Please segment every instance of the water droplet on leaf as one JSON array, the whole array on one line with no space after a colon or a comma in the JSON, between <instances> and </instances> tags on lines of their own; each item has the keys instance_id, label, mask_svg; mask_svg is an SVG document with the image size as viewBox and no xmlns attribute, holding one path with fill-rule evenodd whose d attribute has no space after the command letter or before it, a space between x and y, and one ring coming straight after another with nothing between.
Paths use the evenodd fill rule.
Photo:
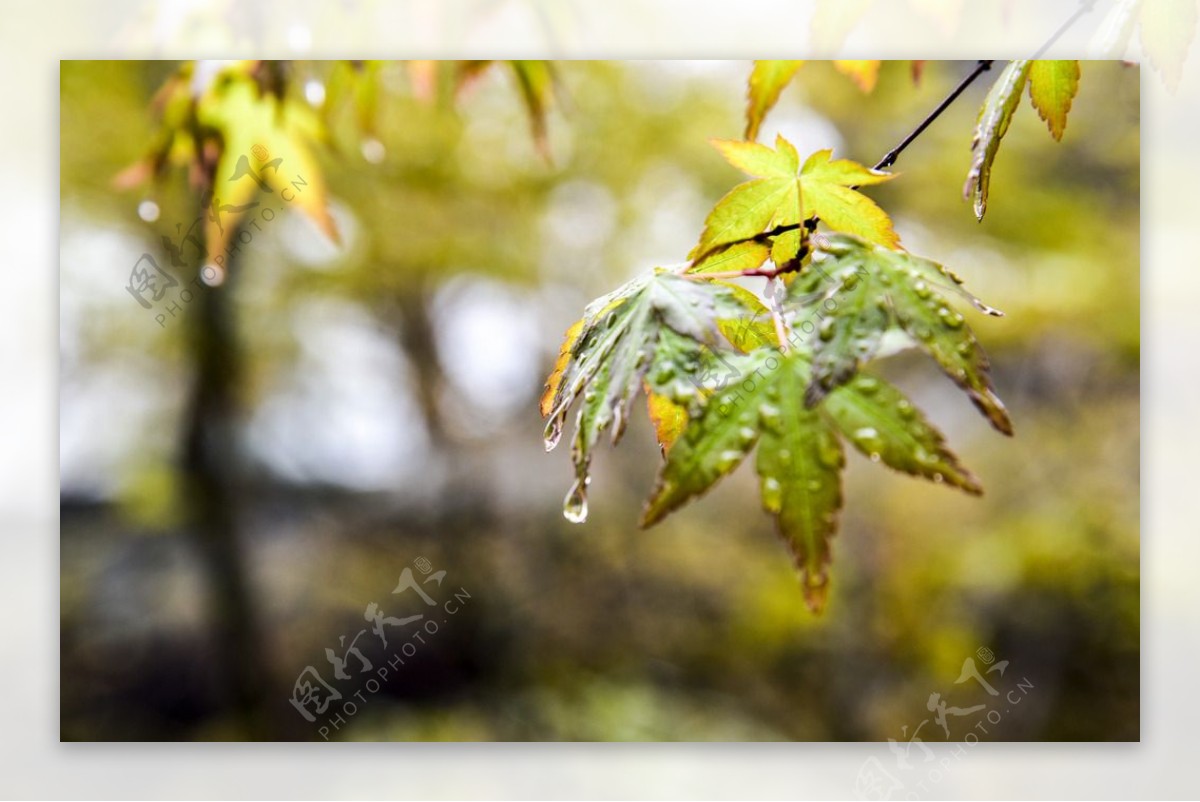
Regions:
<instances>
[{"instance_id":1,"label":"water droplet on leaf","mask_svg":"<svg viewBox=\"0 0 1200 802\"><path fill-rule=\"evenodd\" d=\"M782 487L779 481L774 478L768 477L763 480L761 487L761 494L764 507L768 512L777 513L782 509Z\"/></svg>"},{"instance_id":2,"label":"water droplet on leaf","mask_svg":"<svg viewBox=\"0 0 1200 802\"><path fill-rule=\"evenodd\" d=\"M938 309L939 316L945 325L952 329L958 329L963 325L964 319L962 315L944 306Z\"/></svg>"},{"instance_id":3,"label":"water droplet on leaf","mask_svg":"<svg viewBox=\"0 0 1200 802\"><path fill-rule=\"evenodd\" d=\"M732 450L727 450L720 453L716 461L715 467L718 472L722 474L726 473L734 468L744 456L744 452Z\"/></svg>"}]
</instances>

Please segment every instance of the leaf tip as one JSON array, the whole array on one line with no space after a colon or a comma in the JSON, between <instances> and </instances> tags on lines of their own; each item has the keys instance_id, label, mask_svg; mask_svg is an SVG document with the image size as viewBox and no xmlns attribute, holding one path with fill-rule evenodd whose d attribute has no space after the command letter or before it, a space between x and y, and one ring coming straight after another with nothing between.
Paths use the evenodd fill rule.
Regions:
<instances>
[{"instance_id":1,"label":"leaf tip","mask_svg":"<svg viewBox=\"0 0 1200 802\"><path fill-rule=\"evenodd\" d=\"M806 605L811 613L818 615L823 612L827 604L830 584L827 570L823 569L815 574L805 568L802 575L803 593Z\"/></svg>"}]
</instances>

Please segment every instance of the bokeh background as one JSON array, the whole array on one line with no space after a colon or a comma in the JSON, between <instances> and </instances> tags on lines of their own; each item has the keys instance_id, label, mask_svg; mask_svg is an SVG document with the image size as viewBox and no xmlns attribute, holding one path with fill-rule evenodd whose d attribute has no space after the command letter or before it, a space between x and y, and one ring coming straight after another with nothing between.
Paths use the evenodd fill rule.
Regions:
<instances>
[{"instance_id":1,"label":"bokeh background","mask_svg":"<svg viewBox=\"0 0 1200 802\"><path fill-rule=\"evenodd\" d=\"M1000 150L986 222L978 225L961 197L971 130L987 81L973 88L901 157L901 178L870 193L892 214L907 248L947 263L1006 318L970 318L993 360L996 386L1013 414L1017 437L1000 438L929 361L905 353L876 366L921 405L987 487L981 500L898 475L851 456L829 608L814 618L745 467L703 499L647 533L634 525L659 459L645 416L635 418L622 446L597 458L588 523L572 526L560 514L570 475L567 449L544 454L535 401L565 329L589 301L646 268L683 259L711 206L739 177L706 142L740 135L748 62L561 62L556 67L560 98L549 125L550 162L537 152L512 74L494 68L453 104L418 98L403 64L385 66L375 129L367 136L350 111L331 114L329 143L317 153L346 242L336 249L299 215L283 216L255 239L233 281L202 294L164 329L124 291L136 258L199 213L181 173L156 190L114 191L112 177L144 153L156 129L150 98L178 62L63 62L61 73L61 736L66 740L319 738L288 703L296 675L361 628L366 604L386 602L401 570L424 556L472 600L333 737L370 740L906 740L925 718L932 691L963 707L987 701L975 686L955 684L964 661L987 647L1033 688L986 740L1137 740L1139 733L1139 353L1138 68L1088 61L1063 144L1054 143L1026 101ZM873 163L937 102L970 65L931 62L915 86L907 63L886 63L871 95L824 63L807 64L763 127L764 142L780 131L799 146ZM188 444L213 374L226 383L229 460L199 478L212 497L198 506ZM194 342L208 327L221 331L223 372L209 373ZM297 63L295 75L320 81L329 65ZM138 205L153 198L158 220L141 220Z\"/></svg>"}]
</instances>

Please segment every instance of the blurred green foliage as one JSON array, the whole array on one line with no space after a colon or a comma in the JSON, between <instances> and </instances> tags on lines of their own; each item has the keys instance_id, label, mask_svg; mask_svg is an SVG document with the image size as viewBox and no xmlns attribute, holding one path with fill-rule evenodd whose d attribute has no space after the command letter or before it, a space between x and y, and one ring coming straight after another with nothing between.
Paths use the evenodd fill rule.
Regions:
<instances>
[{"instance_id":1,"label":"blurred green foliage","mask_svg":"<svg viewBox=\"0 0 1200 802\"><path fill-rule=\"evenodd\" d=\"M381 63L374 123L365 131L353 102L329 110L329 141L316 151L345 247L334 248L298 214L284 215L246 252L237 285L228 289L244 365L237 393L245 466L234 474L243 557L261 637L246 660L265 676L274 738L318 738L287 702L297 673L361 626L364 606L386 601L401 569L424 555L474 598L336 737L350 739L904 740L926 718L931 691L963 706L988 701L977 687L954 684L964 661L984 646L1009 663L1004 687L1025 676L1034 688L986 739L1125 740L1139 737L1139 473L1138 72L1118 63L1086 63L1063 143L1054 143L1030 108L1016 115L995 163L987 219L978 224L960 194L982 87L975 87L901 157L898 179L866 192L891 214L904 245L953 269L1005 319L972 318L1017 431L1014 440L996 436L934 366L907 352L877 366L938 424L987 490L976 500L849 458L847 509L833 546L838 569L825 615L812 617L746 467L650 533L635 524L660 456L640 409L621 448L596 454L589 523L573 527L560 513L569 455L542 453L536 400L563 332L587 303L648 266L683 261L711 205L740 178L706 142L741 134L749 63L557 63L558 100L547 121L549 161L539 154L513 72L488 68L458 96L421 96L406 64ZM186 333L194 303L163 328L123 290L135 259L200 214L182 172L153 190L158 220L138 219L139 192L115 192L111 179L146 151L156 127L149 99L178 65L158 62L63 62L61 77L62 734L64 739L240 739L248 734L214 685L231 667L210 636L211 578L202 569L180 492L181 435L193 376ZM870 95L826 64L807 63L762 126L762 142L781 131L805 153L832 146L835 157L873 163L939 100L969 65L930 62L915 86L907 63L885 63ZM295 62L289 92L332 80L333 64ZM921 737L942 739L932 720Z\"/></svg>"}]
</instances>

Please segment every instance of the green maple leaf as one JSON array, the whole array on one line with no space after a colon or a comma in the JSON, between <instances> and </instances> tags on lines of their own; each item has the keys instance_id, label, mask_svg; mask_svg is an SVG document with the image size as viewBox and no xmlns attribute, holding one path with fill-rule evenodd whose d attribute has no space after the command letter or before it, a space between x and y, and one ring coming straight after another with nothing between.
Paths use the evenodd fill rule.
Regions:
<instances>
[{"instance_id":1,"label":"green maple leaf","mask_svg":"<svg viewBox=\"0 0 1200 802\"><path fill-rule=\"evenodd\" d=\"M760 348L747 355L734 358L743 378L717 393L695 413L668 453L641 519L642 526L651 526L685 503L702 494L739 465L756 445L762 504L776 519L778 532L791 551L802 578L807 604L819 611L826 600L832 540L842 504L841 474L844 464L842 436L873 460L912 474L948 483L975 494L981 492L977 481L945 446L942 437L895 388L873 377L860 376L831 394L820 408L807 407L802 398L811 380L810 356L800 348L783 354L772 348Z\"/></svg>"},{"instance_id":2,"label":"green maple leaf","mask_svg":"<svg viewBox=\"0 0 1200 802\"><path fill-rule=\"evenodd\" d=\"M981 220L985 214L992 167L1002 139L1010 125L1012 117L1018 106L1031 66L1030 60L1014 60L1007 65L989 91L979 115L972 143L972 162L964 188L964 197L973 200L975 216Z\"/></svg>"},{"instance_id":3,"label":"green maple leaf","mask_svg":"<svg viewBox=\"0 0 1200 802\"><path fill-rule=\"evenodd\" d=\"M643 386L681 405L695 400L699 389L690 377L718 350L728 348L722 338L719 321L736 319L748 313L742 297L727 285L686 279L672 273L660 271L640 277L589 305L583 319L569 329L557 363L548 381L539 408L548 421L545 438L547 451L556 447L569 409L576 398L582 396L571 453L577 475L567 499L567 517L581 521L586 515L586 495L592 451L601 434L611 427L614 445L623 434L634 399Z\"/></svg>"},{"instance_id":4,"label":"green maple leaf","mask_svg":"<svg viewBox=\"0 0 1200 802\"><path fill-rule=\"evenodd\" d=\"M847 160L832 160L829 149L813 153L801 167L796 148L782 136L777 136L775 149L757 143L714 139L713 144L731 164L753 178L725 194L709 214L699 241L688 257L693 260L691 272L707 272L754 269L769 257L778 266L798 257L806 233L802 224L806 217L819 217L831 228L852 233L894 248L899 243L888 216L870 199L856 191L855 187L880 183L894 176ZM781 226L788 230L774 234L769 250L757 237Z\"/></svg>"},{"instance_id":5,"label":"green maple leaf","mask_svg":"<svg viewBox=\"0 0 1200 802\"><path fill-rule=\"evenodd\" d=\"M813 380L805 395L807 405L813 406L834 388L848 381L877 351L885 332L893 325L903 330L963 389L996 429L1006 434L1012 434L1011 421L990 380L988 359L962 315L946 302L947 293L957 294L988 314L998 316L1002 313L982 303L962 287L961 279L937 263L904 252L886 249L847 235L831 235L814 239L813 263L795 279L788 293L806 309L803 328L815 331Z\"/></svg>"},{"instance_id":6,"label":"green maple leaf","mask_svg":"<svg viewBox=\"0 0 1200 802\"><path fill-rule=\"evenodd\" d=\"M648 409L658 442L665 455L683 430L688 418L688 412L694 401L704 402L711 393L710 384L715 387L730 379L732 366L726 358L717 352L709 350L705 353L693 375L699 391L697 400L687 396L679 401L655 391L648 383L646 388ZM757 296L740 286L723 282L712 282L731 294L742 306L739 317L718 318L717 326L730 345L740 353L748 353L759 348L776 344L777 340L771 313Z\"/></svg>"},{"instance_id":7,"label":"green maple leaf","mask_svg":"<svg viewBox=\"0 0 1200 802\"><path fill-rule=\"evenodd\" d=\"M755 60L749 80L747 94L746 124L744 138L748 140L756 139L760 125L767 113L776 103L782 91L790 82L797 71L803 64L803 60Z\"/></svg>"},{"instance_id":8,"label":"green maple leaf","mask_svg":"<svg viewBox=\"0 0 1200 802\"><path fill-rule=\"evenodd\" d=\"M896 175L872 169L847 159L832 160L832 151L827 149L813 153L806 161L801 171L800 179L807 215L818 217L831 229L856 235L869 241L890 247L897 247L900 243L888 215L869 198L856 191L855 187L877 184L892 179Z\"/></svg>"},{"instance_id":9,"label":"green maple leaf","mask_svg":"<svg viewBox=\"0 0 1200 802\"><path fill-rule=\"evenodd\" d=\"M1067 116L1079 87L1080 73L1079 61L1074 60L1034 60L1029 71L1029 84L1030 98L1032 103L1056 140L1061 140L1066 126Z\"/></svg>"}]
</instances>

